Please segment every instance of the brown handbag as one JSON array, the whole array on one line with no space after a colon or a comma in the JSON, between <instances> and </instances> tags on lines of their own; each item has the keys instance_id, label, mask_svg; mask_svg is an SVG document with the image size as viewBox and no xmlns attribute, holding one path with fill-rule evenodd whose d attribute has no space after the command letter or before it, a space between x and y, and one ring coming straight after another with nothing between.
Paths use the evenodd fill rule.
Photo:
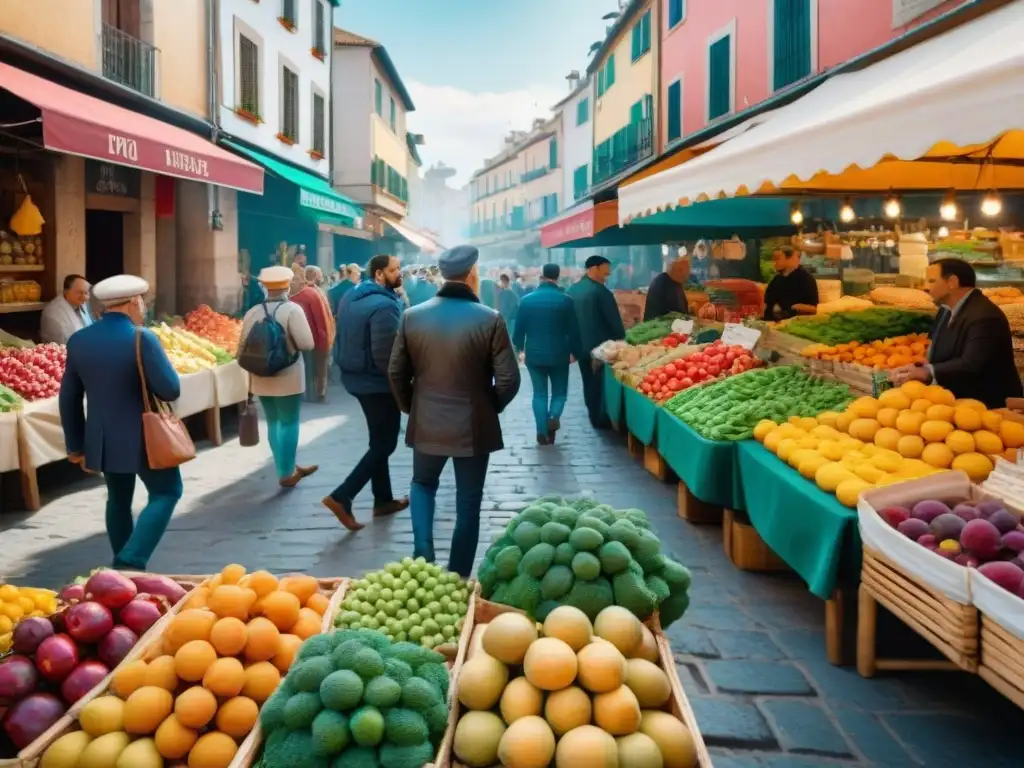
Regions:
<instances>
[{"instance_id":1,"label":"brown handbag","mask_svg":"<svg viewBox=\"0 0 1024 768\"><path fill-rule=\"evenodd\" d=\"M239 406L239 421L238 425L239 443L242 447L253 447L259 445L260 439L257 407L250 392L246 401Z\"/></svg>"},{"instance_id":2,"label":"brown handbag","mask_svg":"<svg viewBox=\"0 0 1024 768\"><path fill-rule=\"evenodd\" d=\"M136 332L135 346L137 366L143 395L144 411L142 415L143 433L148 464L151 469L158 470L174 468L196 457L196 448L183 422L173 412L168 404L150 396L143 367L141 350L142 330Z\"/></svg>"}]
</instances>

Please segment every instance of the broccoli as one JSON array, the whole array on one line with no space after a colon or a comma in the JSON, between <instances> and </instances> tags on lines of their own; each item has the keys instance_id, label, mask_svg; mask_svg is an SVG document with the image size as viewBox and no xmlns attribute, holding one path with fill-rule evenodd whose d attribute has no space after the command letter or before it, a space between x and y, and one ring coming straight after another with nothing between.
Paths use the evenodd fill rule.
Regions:
<instances>
[{"instance_id":1,"label":"broccoli","mask_svg":"<svg viewBox=\"0 0 1024 768\"><path fill-rule=\"evenodd\" d=\"M419 768L431 762L434 756L434 749L430 741L411 746L399 746L387 743L381 746L379 753L379 757L382 768Z\"/></svg>"},{"instance_id":2,"label":"broccoli","mask_svg":"<svg viewBox=\"0 0 1024 768\"><path fill-rule=\"evenodd\" d=\"M536 611L536 617L537 621L544 622L550 613L561 605L560 602L553 600L546 600L539 605Z\"/></svg>"},{"instance_id":3,"label":"broccoli","mask_svg":"<svg viewBox=\"0 0 1024 768\"><path fill-rule=\"evenodd\" d=\"M424 679L434 684L439 690L443 697L447 696L450 680L449 673L446 665L441 663L427 663L419 666L416 671L416 676Z\"/></svg>"},{"instance_id":4,"label":"broccoli","mask_svg":"<svg viewBox=\"0 0 1024 768\"><path fill-rule=\"evenodd\" d=\"M414 668L422 664L434 662L443 663L447 660L443 654L411 642L399 642L391 645L383 651L383 657L388 658L394 658L402 661Z\"/></svg>"},{"instance_id":5,"label":"broccoli","mask_svg":"<svg viewBox=\"0 0 1024 768\"><path fill-rule=\"evenodd\" d=\"M662 627L666 628L683 616L689 605L689 597L686 591L680 591L672 594L661 603L659 607L659 617Z\"/></svg>"},{"instance_id":6,"label":"broccoli","mask_svg":"<svg viewBox=\"0 0 1024 768\"><path fill-rule=\"evenodd\" d=\"M664 556L660 554L649 556L641 554L637 555L636 560L645 574L656 574L662 571L665 561Z\"/></svg>"},{"instance_id":7,"label":"broccoli","mask_svg":"<svg viewBox=\"0 0 1024 768\"><path fill-rule=\"evenodd\" d=\"M480 564L478 571L478 579L480 583L483 596L488 597L493 591L498 581L498 574L497 569L492 560L485 558Z\"/></svg>"},{"instance_id":8,"label":"broccoli","mask_svg":"<svg viewBox=\"0 0 1024 768\"><path fill-rule=\"evenodd\" d=\"M296 661L303 661L312 657L329 655L333 649L333 636L320 634L312 636L303 642L296 657Z\"/></svg>"},{"instance_id":9,"label":"broccoli","mask_svg":"<svg viewBox=\"0 0 1024 768\"><path fill-rule=\"evenodd\" d=\"M629 610L641 620L648 618L657 606L657 598L647 587L642 576L638 576L631 568L613 577L614 602L619 605Z\"/></svg>"},{"instance_id":10,"label":"broccoli","mask_svg":"<svg viewBox=\"0 0 1024 768\"><path fill-rule=\"evenodd\" d=\"M540 526L528 521L521 521L513 534L513 538L517 546L524 552L530 549L540 543Z\"/></svg>"},{"instance_id":11,"label":"broccoli","mask_svg":"<svg viewBox=\"0 0 1024 768\"><path fill-rule=\"evenodd\" d=\"M541 581L541 596L543 600L557 600L563 597L571 590L574 580L574 573L569 567L562 565L552 565Z\"/></svg>"},{"instance_id":12,"label":"broccoli","mask_svg":"<svg viewBox=\"0 0 1024 768\"><path fill-rule=\"evenodd\" d=\"M394 658L387 658L385 661L385 674L400 684L404 684L409 678L413 676L413 671L410 665L400 659Z\"/></svg>"},{"instance_id":13,"label":"broccoli","mask_svg":"<svg viewBox=\"0 0 1024 768\"><path fill-rule=\"evenodd\" d=\"M550 522L541 527L541 541L548 544L555 547L567 541L572 531L569 527L558 522Z\"/></svg>"},{"instance_id":14,"label":"broccoli","mask_svg":"<svg viewBox=\"0 0 1024 768\"><path fill-rule=\"evenodd\" d=\"M381 768L376 749L372 747L350 746L337 757L330 768Z\"/></svg>"},{"instance_id":15,"label":"broccoli","mask_svg":"<svg viewBox=\"0 0 1024 768\"><path fill-rule=\"evenodd\" d=\"M284 725L284 709L293 693L288 687L281 685L264 704L259 713L261 727L264 732L271 732Z\"/></svg>"},{"instance_id":16,"label":"broccoli","mask_svg":"<svg viewBox=\"0 0 1024 768\"><path fill-rule=\"evenodd\" d=\"M431 707L422 713L427 724L431 737L437 739L444 735L448 724L449 711L448 706L444 701Z\"/></svg>"},{"instance_id":17,"label":"broccoli","mask_svg":"<svg viewBox=\"0 0 1024 768\"><path fill-rule=\"evenodd\" d=\"M300 730L277 730L268 737L264 750L264 764L278 768L329 768L329 758L316 753L313 735L307 728Z\"/></svg>"},{"instance_id":18,"label":"broccoli","mask_svg":"<svg viewBox=\"0 0 1024 768\"><path fill-rule=\"evenodd\" d=\"M670 589L667 583L661 578L654 574L650 574L645 577L645 583L647 587L655 596L658 603L660 603L670 595Z\"/></svg>"},{"instance_id":19,"label":"broccoli","mask_svg":"<svg viewBox=\"0 0 1024 768\"><path fill-rule=\"evenodd\" d=\"M499 580L509 580L515 576L520 562L522 558L523 552L518 546L509 546L502 549L496 556L494 561Z\"/></svg>"},{"instance_id":20,"label":"broccoli","mask_svg":"<svg viewBox=\"0 0 1024 768\"><path fill-rule=\"evenodd\" d=\"M689 588L691 581L691 575L689 570L677 562L666 558L660 575L674 592L678 589L685 591Z\"/></svg>"},{"instance_id":21,"label":"broccoli","mask_svg":"<svg viewBox=\"0 0 1024 768\"><path fill-rule=\"evenodd\" d=\"M601 610L614 604L614 599L611 585L606 578L602 577L591 581L576 580L568 595L562 600L563 604L574 606L582 611L593 621Z\"/></svg>"},{"instance_id":22,"label":"broccoli","mask_svg":"<svg viewBox=\"0 0 1024 768\"><path fill-rule=\"evenodd\" d=\"M640 542L640 533L634 523L627 519L618 519L609 528L609 535L612 540L621 543L632 551Z\"/></svg>"},{"instance_id":23,"label":"broccoli","mask_svg":"<svg viewBox=\"0 0 1024 768\"><path fill-rule=\"evenodd\" d=\"M551 544L539 543L526 552L519 563L518 574L525 574L536 579L542 578L550 566L554 557L555 549Z\"/></svg>"},{"instance_id":24,"label":"broccoli","mask_svg":"<svg viewBox=\"0 0 1024 768\"><path fill-rule=\"evenodd\" d=\"M510 581L499 581L494 591L489 598L490 601L501 604L511 605L511 600Z\"/></svg>"},{"instance_id":25,"label":"broccoli","mask_svg":"<svg viewBox=\"0 0 1024 768\"><path fill-rule=\"evenodd\" d=\"M632 557L626 545L618 540L611 540L602 545L598 554L600 560L601 568L606 574L611 575L619 573L627 568Z\"/></svg>"},{"instance_id":26,"label":"broccoli","mask_svg":"<svg viewBox=\"0 0 1024 768\"><path fill-rule=\"evenodd\" d=\"M640 540L633 549L635 557L639 560L642 558L651 558L660 553L660 540L651 531L640 531Z\"/></svg>"},{"instance_id":27,"label":"broccoli","mask_svg":"<svg viewBox=\"0 0 1024 768\"><path fill-rule=\"evenodd\" d=\"M509 584L508 589L510 600L507 604L522 609L532 616L541 600L541 588L539 580L526 574L517 575Z\"/></svg>"}]
</instances>

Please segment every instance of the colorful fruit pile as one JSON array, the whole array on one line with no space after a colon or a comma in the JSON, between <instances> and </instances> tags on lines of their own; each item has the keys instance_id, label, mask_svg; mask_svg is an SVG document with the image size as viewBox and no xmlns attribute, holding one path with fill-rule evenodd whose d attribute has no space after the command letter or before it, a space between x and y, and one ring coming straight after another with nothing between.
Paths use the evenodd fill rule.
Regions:
<instances>
[{"instance_id":1,"label":"colorful fruit pile","mask_svg":"<svg viewBox=\"0 0 1024 768\"><path fill-rule=\"evenodd\" d=\"M324 768L328 766L379 766L383 768L419 768L431 762L447 726L449 676L444 656L415 643L393 642L377 631L347 630L311 639L301 647L298 659L280 687L260 712L260 725L267 736L260 768Z\"/></svg>"},{"instance_id":2,"label":"colorful fruit pile","mask_svg":"<svg viewBox=\"0 0 1024 768\"><path fill-rule=\"evenodd\" d=\"M58 395L66 364L66 347L56 344L43 344L28 348L0 347L0 384L8 388L25 400L32 401L54 397Z\"/></svg>"},{"instance_id":3,"label":"colorful fruit pile","mask_svg":"<svg viewBox=\"0 0 1024 768\"><path fill-rule=\"evenodd\" d=\"M856 341L832 346L815 344L801 350L801 356L812 359L860 364L879 370L885 370L927 361L927 354L930 341L927 334L921 333L863 343Z\"/></svg>"},{"instance_id":4,"label":"colorful fruit pile","mask_svg":"<svg viewBox=\"0 0 1024 768\"><path fill-rule=\"evenodd\" d=\"M186 593L181 586L164 577L143 577L138 583L113 570L99 570L83 585L72 585L61 592L61 599L68 607L52 616L41 616L54 607L55 595L42 591L36 592L31 599L36 608L14 627L12 638L13 654L0 663L0 700L12 704L2 719L3 729L15 752L26 747L63 716L68 708L95 688L123 661L142 635L160 619L175 598L180 600ZM21 607L27 608L27 597L18 597Z\"/></svg>"},{"instance_id":5,"label":"colorful fruit pile","mask_svg":"<svg viewBox=\"0 0 1024 768\"><path fill-rule=\"evenodd\" d=\"M492 765L573 767L600 766L696 768L698 761L696 742L689 728L669 711L672 690L668 675L659 663L661 658L653 635L631 612L615 606L601 610L593 624L578 608L562 606L552 611L545 620L540 637L533 621L520 613L505 613L475 628L469 656L458 677L458 699L466 709L455 728L453 751L461 763L472 768L485 768Z\"/></svg>"},{"instance_id":6,"label":"colorful fruit pile","mask_svg":"<svg viewBox=\"0 0 1024 768\"><path fill-rule=\"evenodd\" d=\"M236 356L242 324L240 320L216 312L207 305L203 304L185 316L185 329L211 342L224 350L231 356Z\"/></svg>"},{"instance_id":7,"label":"colorful fruit pile","mask_svg":"<svg viewBox=\"0 0 1024 768\"><path fill-rule=\"evenodd\" d=\"M660 403L694 386L720 377L739 374L757 367L762 363L750 351L740 346L727 346L718 340L695 352L675 361L649 371L637 388L644 394Z\"/></svg>"},{"instance_id":8,"label":"colorful fruit pile","mask_svg":"<svg viewBox=\"0 0 1024 768\"><path fill-rule=\"evenodd\" d=\"M226 351L216 346L207 340L181 328L172 327L163 322L149 328L157 337L176 371L182 374L191 374L229 362L232 358Z\"/></svg>"},{"instance_id":9,"label":"colorful fruit pile","mask_svg":"<svg viewBox=\"0 0 1024 768\"><path fill-rule=\"evenodd\" d=\"M484 598L520 609L541 620L560 605L575 606L592 619L610 605L623 606L644 620L658 607L662 625L667 627L683 615L689 604L690 571L661 553L661 542L651 530L646 515L638 509L618 510L588 499L568 503L558 498L540 499L510 520L504 534L490 546L478 571Z\"/></svg>"},{"instance_id":10,"label":"colorful fruit pile","mask_svg":"<svg viewBox=\"0 0 1024 768\"><path fill-rule=\"evenodd\" d=\"M796 365L752 371L676 395L665 404L666 408L704 437L711 440L743 440L752 437L756 425L766 417L781 423L792 417L813 416L821 412L844 409L854 398L847 387L812 377Z\"/></svg>"},{"instance_id":11,"label":"colorful fruit pile","mask_svg":"<svg viewBox=\"0 0 1024 768\"><path fill-rule=\"evenodd\" d=\"M927 334L931 328L932 317L929 313L877 307L860 311L848 312L835 312L829 314L797 317L784 323L781 329L785 333L825 345L847 344L854 341L866 342L915 334Z\"/></svg>"},{"instance_id":12,"label":"colorful fruit pile","mask_svg":"<svg viewBox=\"0 0 1024 768\"><path fill-rule=\"evenodd\" d=\"M280 580L264 570L248 574L241 565L231 565L190 593L181 611L172 618L164 633L142 659L125 664L115 671L108 693L89 702L78 716L81 731L70 733L55 742L44 755L44 764L58 766L159 766L187 761L190 768L227 768L240 744L256 723L260 705L271 696L290 667L304 639L320 633L329 598L321 592L317 580L308 576L287 576Z\"/></svg>"},{"instance_id":13,"label":"colorful fruit pile","mask_svg":"<svg viewBox=\"0 0 1024 768\"><path fill-rule=\"evenodd\" d=\"M27 587L21 587L11 584L1 584L0 589L0 655L10 651L13 641L13 631L18 622L26 618L46 617L56 612L58 605L56 593L49 590ZM0 693L0 699L4 698Z\"/></svg>"},{"instance_id":14,"label":"colorful fruit pile","mask_svg":"<svg viewBox=\"0 0 1024 768\"><path fill-rule=\"evenodd\" d=\"M670 313L661 317L639 323L626 331L626 340L629 344L638 345L649 343L662 339L672 333L672 323L676 320L685 319L684 315L677 313Z\"/></svg>"},{"instance_id":15,"label":"colorful fruit pile","mask_svg":"<svg viewBox=\"0 0 1024 768\"><path fill-rule=\"evenodd\" d=\"M413 641L429 648L456 641L463 625L468 606L469 588L459 576L421 558L405 558L350 584L335 623L336 628L379 630L395 641Z\"/></svg>"}]
</instances>

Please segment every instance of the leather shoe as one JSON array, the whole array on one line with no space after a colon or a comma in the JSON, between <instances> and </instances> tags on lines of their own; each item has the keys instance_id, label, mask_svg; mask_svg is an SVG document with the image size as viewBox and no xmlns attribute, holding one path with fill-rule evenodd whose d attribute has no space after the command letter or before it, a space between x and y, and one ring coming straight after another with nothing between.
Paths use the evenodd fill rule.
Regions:
<instances>
[{"instance_id":1,"label":"leather shoe","mask_svg":"<svg viewBox=\"0 0 1024 768\"><path fill-rule=\"evenodd\" d=\"M375 503L373 509L373 517L386 517L397 513L409 507L410 502L408 497L401 498L392 500L387 502Z\"/></svg>"},{"instance_id":2,"label":"leather shoe","mask_svg":"<svg viewBox=\"0 0 1024 768\"><path fill-rule=\"evenodd\" d=\"M322 504L330 510L344 527L353 532L363 529L365 525L358 522L354 517L351 510L351 502L340 502L329 495L322 500Z\"/></svg>"}]
</instances>

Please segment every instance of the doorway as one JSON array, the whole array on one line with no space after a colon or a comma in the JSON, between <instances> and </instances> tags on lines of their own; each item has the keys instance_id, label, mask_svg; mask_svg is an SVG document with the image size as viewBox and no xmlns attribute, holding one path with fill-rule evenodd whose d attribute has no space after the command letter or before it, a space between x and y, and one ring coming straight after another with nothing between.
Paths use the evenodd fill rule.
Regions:
<instances>
[{"instance_id":1,"label":"doorway","mask_svg":"<svg viewBox=\"0 0 1024 768\"><path fill-rule=\"evenodd\" d=\"M86 209L86 271L85 278L91 285L109 277L124 273L124 213L104 210Z\"/></svg>"}]
</instances>

